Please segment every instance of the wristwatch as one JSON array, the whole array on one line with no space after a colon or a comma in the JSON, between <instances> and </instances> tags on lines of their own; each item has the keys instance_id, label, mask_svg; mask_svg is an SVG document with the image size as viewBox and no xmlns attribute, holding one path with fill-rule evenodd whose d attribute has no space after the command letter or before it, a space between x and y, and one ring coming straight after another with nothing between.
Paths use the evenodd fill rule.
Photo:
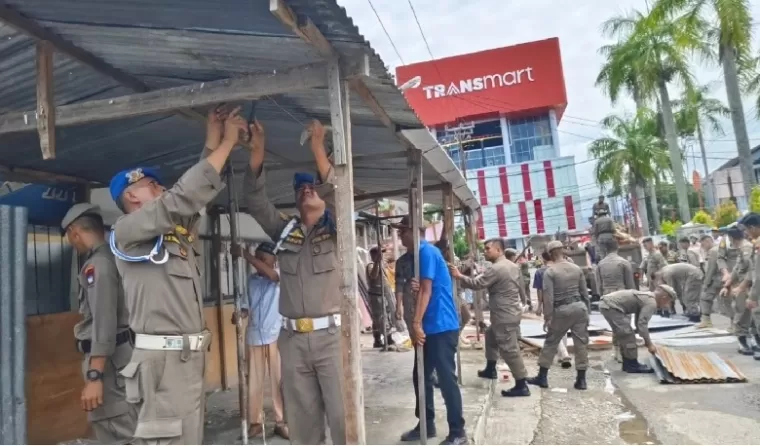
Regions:
<instances>
[{"instance_id":1,"label":"wristwatch","mask_svg":"<svg viewBox=\"0 0 760 446\"><path fill-rule=\"evenodd\" d=\"M86 373L86 377L88 381L98 381L103 379L103 373L98 370L94 369L88 369Z\"/></svg>"}]
</instances>

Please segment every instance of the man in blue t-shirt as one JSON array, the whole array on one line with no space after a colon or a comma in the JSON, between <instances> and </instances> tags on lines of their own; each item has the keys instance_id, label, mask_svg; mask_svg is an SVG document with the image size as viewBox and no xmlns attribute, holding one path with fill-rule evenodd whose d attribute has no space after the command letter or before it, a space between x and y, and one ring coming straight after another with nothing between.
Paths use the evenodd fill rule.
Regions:
<instances>
[{"instance_id":1,"label":"man in blue t-shirt","mask_svg":"<svg viewBox=\"0 0 760 446\"><path fill-rule=\"evenodd\" d=\"M420 232L420 245L419 252L420 274L419 281L412 279L412 290L418 294L410 333L415 344L423 346L423 354L427 437L432 438L436 435L432 373L437 372L439 386L447 409L447 419L449 427L449 434L442 444L467 444L467 438L464 427L461 393L457 383L455 357L459 339L459 322L452 290L452 280L446 263L439 249L424 240L424 228L417 228ZM414 246L412 226L409 217L404 217L399 224L393 226L398 230L399 238L409 252L413 252ZM419 418L419 398L417 361L415 356L413 376L416 404L415 415ZM402 435L401 441L420 441L420 427L419 422L416 427Z\"/></svg>"}]
</instances>

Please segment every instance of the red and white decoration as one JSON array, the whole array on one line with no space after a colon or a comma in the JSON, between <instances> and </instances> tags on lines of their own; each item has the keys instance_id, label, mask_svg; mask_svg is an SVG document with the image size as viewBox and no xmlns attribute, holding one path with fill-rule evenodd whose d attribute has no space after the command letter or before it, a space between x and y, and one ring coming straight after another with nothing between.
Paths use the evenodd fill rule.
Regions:
<instances>
[{"instance_id":1,"label":"red and white decoration","mask_svg":"<svg viewBox=\"0 0 760 446\"><path fill-rule=\"evenodd\" d=\"M579 229L580 219L580 201L574 165L574 157L564 157L550 160L486 168L468 172L468 184L482 205L477 224L478 235L482 240L493 237L520 238L532 235Z\"/></svg>"}]
</instances>

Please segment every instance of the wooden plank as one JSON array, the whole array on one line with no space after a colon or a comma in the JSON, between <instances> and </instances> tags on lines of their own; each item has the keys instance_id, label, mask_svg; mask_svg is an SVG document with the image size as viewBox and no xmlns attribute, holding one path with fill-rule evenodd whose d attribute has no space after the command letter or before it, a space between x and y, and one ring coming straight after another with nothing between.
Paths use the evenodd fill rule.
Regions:
<instances>
[{"instance_id":1,"label":"wooden plank","mask_svg":"<svg viewBox=\"0 0 760 446\"><path fill-rule=\"evenodd\" d=\"M36 46L37 94L37 127L39 135L41 149L44 160L55 158L55 148L56 144L55 137L55 111L53 67L53 49L52 44L48 41L38 41Z\"/></svg>"},{"instance_id":2,"label":"wooden plank","mask_svg":"<svg viewBox=\"0 0 760 446\"><path fill-rule=\"evenodd\" d=\"M468 208L464 210L466 214L465 221L465 233L470 252L473 256L473 260L477 262L478 256L477 251L478 247L477 235L475 223L476 214L470 209ZM483 321L483 307L482 309L484 291L481 290L473 292L473 304L475 312L476 328L476 341L481 342L480 326Z\"/></svg>"},{"instance_id":3,"label":"wooden plank","mask_svg":"<svg viewBox=\"0 0 760 446\"><path fill-rule=\"evenodd\" d=\"M139 79L109 64L102 59L87 51L75 45L51 31L41 26L33 20L28 19L7 5L0 3L0 20L18 31L36 39L49 42L56 51L66 55L88 66L98 72L137 92L146 92L151 89ZM178 113L195 120L205 121L205 117L191 109L178 110Z\"/></svg>"},{"instance_id":4,"label":"wooden plank","mask_svg":"<svg viewBox=\"0 0 760 446\"><path fill-rule=\"evenodd\" d=\"M444 227L446 231L447 249L447 260L453 263L455 258L454 245L454 222L455 200L451 183L445 183L442 192ZM461 319L460 306L458 300L458 285L457 280L452 277L452 296L457 314L457 321ZM457 374L459 384L462 385L462 375L461 354L458 342L457 344L456 356Z\"/></svg>"},{"instance_id":5,"label":"wooden plank","mask_svg":"<svg viewBox=\"0 0 760 446\"><path fill-rule=\"evenodd\" d=\"M15 181L27 183L57 184L61 183L78 184L86 184L99 185L99 183L90 181L85 179L72 176L58 174L30 169L0 165L0 172L4 181Z\"/></svg>"},{"instance_id":6,"label":"wooden plank","mask_svg":"<svg viewBox=\"0 0 760 446\"><path fill-rule=\"evenodd\" d=\"M354 203L369 200L376 200L386 198L399 197L408 194L409 188L404 188L402 189L398 189L376 192L354 195L353 199ZM444 186L443 182L439 184L430 185L423 187L426 192L441 190ZM287 203L275 205L279 209L293 209L297 206L295 202Z\"/></svg>"},{"instance_id":7,"label":"wooden plank","mask_svg":"<svg viewBox=\"0 0 760 446\"><path fill-rule=\"evenodd\" d=\"M95 100L57 107L56 112L56 122L58 126L67 126L140 116L150 114L171 112L181 108L255 99L261 97L326 86L327 63L321 62L303 65L273 72L260 73L234 78L175 87L161 90L100 100ZM27 131L36 128L35 112L10 113L0 116L0 134ZM344 64L344 71L348 76L361 75L367 72L364 59Z\"/></svg>"},{"instance_id":8,"label":"wooden plank","mask_svg":"<svg viewBox=\"0 0 760 446\"><path fill-rule=\"evenodd\" d=\"M358 299L359 291L358 286L354 213L351 132L349 101L347 83L343 81L336 58L330 62L328 82L333 143L336 195L336 222L338 238L337 242L341 276L340 290L342 297L341 313L342 357L345 415L346 444L366 444L366 435L364 421L364 403L360 337L361 333Z\"/></svg>"},{"instance_id":9,"label":"wooden plank","mask_svg":"<svg viewBox=\"0 0 760 446\"><path fill-rule=\"evenodd\" d=\"M297 16L284 0L270 0L270 12L288 29L310 45L321 55L326 58L333 58L336 54L331 44L316 26L310 18L303 16Z\"/></svg>"},{"instance_id":10,"label":"wooden plank","mask_svg":"<svg viewBox=\"0 0 760 446\"><path fill-rule=\"evenodd\" d=\"M406 150L388 153L380 153L365 155L353 156L353 161L358 162L377 161L389 159L402 158L406 157ZM296 162L284 164L265 165L265 170L269 172L274 171L286 170L302 168L313 168L315 162L314 161ZM407 192L407 189L403 190Z\"/></svg>"}]
</instances>

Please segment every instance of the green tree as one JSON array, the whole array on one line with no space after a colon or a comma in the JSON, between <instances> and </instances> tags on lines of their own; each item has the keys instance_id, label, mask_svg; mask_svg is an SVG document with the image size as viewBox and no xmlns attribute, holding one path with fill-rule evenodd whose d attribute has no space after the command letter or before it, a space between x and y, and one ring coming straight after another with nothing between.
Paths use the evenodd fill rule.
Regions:
<instances>
[{"instance_id":1,"label":"green tree","mask_svg":"<svg viewBox=\"0 0 760 446\"><path fill-rule=\"evenodd\" d=\"M760 213L760 186L756 184L752 189L750 196L749 205L749 212Z\"/></svg>"},{"instance_id":2,"label":"green tree","mask_svg":"<svg viewBox=\"0 0 760 446\"><path fill-rule=\"evenodd\" d=\"M641 195L646 184L657 176L658 172L669 169L667 149L664 143L656 134L656 116L651 110L640 109L634 118L628 119L613 115L606 117L601 123L609 135L593 141L589 147L589 156L598 160L594 172L596 181L599 185L618 193L626 189L631 190L632 200L642 204ZM638 209L640 220L646 225L646 208L640 205Z\"/></svg>"},{"instance_id":3,"label":"green tree","mask_svg":"<svg viewBox=\"0 0 760 446\"><path fill-rule=\"evenodd\" d=\"M709 213L704 210L700 210L696 212L691 222L697 224L702 224L710 226L714 226L714 222L712 217Z\"/></svg>"},{"instance_id":4,"label":"green tree","mask_svg":"<svg viewBox=\"0 0 760 446\"><path fill-rule=\"evenodd\" d=\"M456 228L453 236L454 242L454 248L455 254L458 258L463 259L466 255L470 253L470 248L467 242L467 240L464 226L460 226Z\"/></svg>"},{"instance_id":5,"label":"green tree","mask_svg":"<svg viewBox=\"0 0 760 446\"><path fill-rule=\"evenodd\" d=\"M662 122L669 155L671 168L675 183L679 186L677 190L681 218L690 220L690 212L682 163L683 158L678 142L678 138L668 85L676 81L685 86L694 84L689 64L689 55L694 52L709 53L709 48L700 33L707 27L698 16L684 15L663 20L652 14L646 15L636 11L625 17L615 17L604 23L603 28L606 33L617 37L621 40L614 49L615 63L630 66L629 70L634 72L638 90L643 97L659 96L659 101L662 112Z\"/></svg>"},{"instance_id":6,"label":"green tree","mask_svg":"<svg viewBox=\"0 0 760 446\"><path fill-rule=\"evenodd\" d=\"M675 237L678 229L682 226L682 222L677 220L676 221L666 220L661 223L662 233L670 237Z\"/></svg>"},{"instance_id":7,"label":"green tree","mask_svg":"<svg viewBox=\"0 0 760 446\"><path fill-rule=\"evenodd\" d=\"M719 227L723 227L736 222L739 216L739 212L734 202L730 200L721 204L716 208L714 218L715 225Z\"/></svg>"},{"instance_id":8,"label":"green tree","mask_svg":"<svg viewBox=\"0 0 760 446\"><path fill-rule=\"evenodd\" d=\"M710 44L715 49L702 53L713 59L715 54L723 70L723 74L744 184L744 190L750 190L753 182L754 174L749 140L740 90L740 78L743 61L751 58L752 18L750 11L750 2L746 0L657 0L652 15L657 20L665 23L674 21L674 14L685 13L685 17L694 24L692 31L706 44Z\"/></svg>"}]
</instances>

